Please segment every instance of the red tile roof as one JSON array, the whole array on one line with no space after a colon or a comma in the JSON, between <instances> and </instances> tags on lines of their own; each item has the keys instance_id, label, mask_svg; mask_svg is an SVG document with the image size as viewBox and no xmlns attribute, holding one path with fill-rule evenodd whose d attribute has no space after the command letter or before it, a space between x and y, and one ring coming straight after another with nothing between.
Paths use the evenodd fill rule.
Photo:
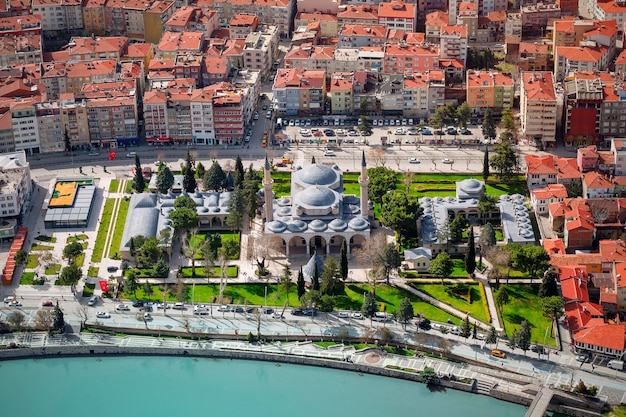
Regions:
<instances>
[{"instance_id":1,"label":"red tile roof","mask_svg":"<svg viewBox=\"0 0 626 417\"><path fill-rule=\"evenodd\" d=\"M576 342L613 349L620 352L624 351L626 344L626 339L625 335L626 327L622 324L608 324L602 323L574 333L574 338Z\"/></svg>"},{"instance_id":2,"label":"red tile roof","mask_svg":"<svg viewBox=\"0 0 626 417\"><path fill-rule=\"evenodd\" d=\"M567 191L566 187L562 184L549 184L548 186L543 188L531 190L531 195L540 200L554 198L567 198Z\"/></svg>"}]
</instances>

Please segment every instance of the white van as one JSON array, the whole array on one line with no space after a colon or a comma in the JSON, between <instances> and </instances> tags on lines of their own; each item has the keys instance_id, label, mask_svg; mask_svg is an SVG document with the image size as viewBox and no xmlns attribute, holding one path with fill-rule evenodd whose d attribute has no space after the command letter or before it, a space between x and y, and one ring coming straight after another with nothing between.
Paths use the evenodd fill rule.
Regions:
<instances>
[{"instance_id":1,"label":"white van","mask_svg":"<svg viewBox=\"0 0 626 417\"><path fill-rule=\"evenodd\" d=\"M184 310L184 303L180 302L178 302L174 304L173 308L179 310Z\"/></svg>"},{"instance_id":2,"label":"white van","mask_svg":"<svg viewBox=\"0 0 626 417\"><path fill-rule=\"evenodd\" d=\"M616 360L610 360L607 365L607 367L612 369L619 370L621 370L620 371L624 369L624 361Z\"/></svg>"}]
</instances>

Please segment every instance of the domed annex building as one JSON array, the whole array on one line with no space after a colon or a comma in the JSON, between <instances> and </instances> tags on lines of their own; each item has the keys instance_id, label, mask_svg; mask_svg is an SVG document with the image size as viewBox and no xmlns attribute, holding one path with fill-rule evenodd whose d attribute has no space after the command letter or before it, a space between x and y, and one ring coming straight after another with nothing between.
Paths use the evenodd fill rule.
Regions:
<instances>
[{"instance_id":1,"label":"domed annex building","mask_svg":"<svg viewBox=\"0 0 626 417\"><path fill-rule=\"evenodd\" d=\"M348 253L356 247L360 247L370 234L367 167L363 153L359 179L360 197L352 195L344 195L343 172L335 165L331 167L316 163L305 167L298 167L291 177L291 192L289 196L274 199L270 166L266 156L262 194L265 200L263 209L265 218L264 233L271 241L272 246L281 250L286 256L339 253L344 239L347 244Z\"/></svg>"}]
</instances>

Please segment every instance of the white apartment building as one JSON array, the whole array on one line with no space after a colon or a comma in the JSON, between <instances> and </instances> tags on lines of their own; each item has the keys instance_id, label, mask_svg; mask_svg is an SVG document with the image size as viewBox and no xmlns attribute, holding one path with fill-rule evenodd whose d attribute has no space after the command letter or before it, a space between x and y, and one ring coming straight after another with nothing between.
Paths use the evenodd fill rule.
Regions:
<instances>
[{"instance_id":1,"label":"white apartment building","mask_svg":"<svg viewBox=\"0 0 626 417\"><path fill-rule=\"evenodd\" d=\"M403 102L403 114L408 117L414 117L427 118L434 113L437 107L445 105L445 73L440 70L434 70L419 72L404 76L404 83L402 92Z\"/></svg>"},{"instance_id":2,"label":"white apartment building","mask_svg":"<svg viewBox=\"0 0 626 417\"><path fill-rule=\"evenodd\" d=\"M261 30L248 34L245 40L245 45L243 53L244 64L245 68L260 71L263 76L267 75L272 69L273 60L278 51L278 26L264 26Z\"/></svg>"},{"instance_id":3,"label":"white apartment building","mask_svg":"<svg viewBox=\"0 0 626 417\"><path fill-rule=\"evenodd\" d=\"M35 102L32 100L22 100L11 103L11 114L15 147L16 151L24 151L29 155L40 153L40 143L39 132L35 110Z\"/></svg>"},{"instance_id":4,"label":"white apartment building","mask_svg":"<svg viewBox=\"0 0 626 417\"><path fill-rule=\"evenodd\" d=\"M19 215L29 207L32 193L32 181L31 179L29 165L26 159L26 155L24 151L0 154L0 181L2 185L0 188L0 218L14 217Z\"/></svg>"},{"instance_id":5,"label":"white apartment building","mask_svg":"<svg viewBox=\"0 0 626 417\"><path fill-rule=\"evenodd\" d=\"M192 132L193 143L201 145L213 145L215 141L215 131L213 121L213 90L209 88L200 89L194 90L190 99L191 114Z\"/></svg>"},{"instance_id":6,"label":"white apartment building","mask_svg":"<svg viewBox=\"0 0 626 417\"><path fill-rule=\"evenodd\" d=\"M33 0L32 5L32 10L34 15L40 15L42 18L41 26L43 31L50 31L79 30L83 29L83 20L81 6L82 0Z\"/></svg>"},{"instance_id":7,"label":"white apartment building","mask_svg":"<svg viewBox=\"0 0 626 417\"><path fill-rule=\"evenodd\" d=\"M523 137L532 143L538 140L545 146L552 146L556 144L557 106L557 102L555 89L551 72L522 72L521 81L520 113L521 131Z\"/></svg>"},{"instance_id":8,"label":"white apartment building","mask_svg":"<svg viewBox=\"0 0 626 417\"><path fill-rule=\"evenodd\" d=\"M39 132L40 142L40 153L62 152L65 151L65 146L64 133L61 120L59 102L45 102L35 104L35 111L37 118L37 124Z\"/></svg>"}]
</instances>

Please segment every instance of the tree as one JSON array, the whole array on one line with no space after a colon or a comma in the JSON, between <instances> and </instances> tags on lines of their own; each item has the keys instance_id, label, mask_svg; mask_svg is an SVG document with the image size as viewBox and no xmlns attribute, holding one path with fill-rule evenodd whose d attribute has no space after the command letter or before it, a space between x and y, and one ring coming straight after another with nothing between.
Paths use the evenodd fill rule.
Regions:
<instances>
[{"instance_id":1,"label":"tree","mask_svg":"<svg viewBox=\"0 0 626 417\"><path fill-rule=\"evenodd\" d=\"M175 296L177 301L180 302L184 302L187 300L188 296L188 289L186 285L183 281L181 277L178 277L177 281L175 285Z\"/></svg>"},{"instance_id":2,"label":"tree","mask_svg":"<svg viewBox=\"0 0 626 417\"><path fill-rule=\"evenodd\" d=\"M303 295L300 299L300 305L306 308L315 307L319 306L320 302L322 296L320 292L316 290L310 290Z\"/></svg>"},{"instance_id":3,"label":"tree","mask_svg":"<svg viewBox=\"0 0 626 417\"><path fill-rule=\"evenodd\" d=\"M16 252L14 256L14 260L17 266L20 266L25 264L27 260L28 256L28 253L24 250L21 249Z\"/></svg>"},{"instance_id":4,"label":"tree","mask_svg":"<svg viewBox=\"0 0 626 417\"><path fill-rule=\"evenodd\" d=\"M134 257L136 254L135 238L133 237L131 237L129 241L129 253L131 257Z\"/></svg>"},{"instance_id":5,"label":"tree","mask_svg":"<svg viewBox=\"0 0 626 417\"><path fill-rule=\"evenodd\" d=\"M539 297L544 298L550 297L558 295L558 288L556 278L556 274L552 270L548 269L544 274L544 276L539 288L538 295Z\"/></svg>"},{"instance_id":6,"label":"tree","mask_svg":"<svg viewBox=\"0 0 626 417\"><path fill-rule=\"evenodd\" d=\"M467 220L460 216L457 216L449 222L449 226L450 238L453 242L460 242L462 239L463 232L466 230L469 224Z\"/></svg>"},{"instance_id":7,"label":"tree","mask_svg":"<svg viewBox=\"0 0 626 417\"><path fill-rule=\"evenodd\" d=\"M558 322L559 318L564 315L564 302L562 297L558 296L552 296L541 299L541 306L543 315L552 319L554 323ZM551 326L551 336L552 334L552 330L554 326Z\"/></svg>"},{"instance_id":8,"label":"tree","mask_svg":"<svg viewBox=\"0 0 626 417\"><path fill-rule=\"evenodd\" d=\"M144 294L149 298L154 292L152 286L149 282L144 282L143 287Z\"/></svg>"},{"instance_id":9,"label":"tree","mask_svg":"<svg viewBox=\"0 0 626 417\"><path fill-rule=\"evenodd\" d=\"M203 178L203 185L205 190L210 190L219 191L225 188L227 184L227 177L220 164L216 161L214 161L210 168L206 172Z\"/></svg>"},{"instance_id":10,"label":"tree","mask_svg":"<svg viewBox=\"0 0 626 417\"><path fill-rule=\"evenodd\" d=\"M137 257L138 262L144 267L152 267L159 259L161 254L161 250L158 246L157 238L149 238L144 241L140 248L139 253Z\"/></svg>"},{"instance_id":11,"label":"tree","mask_svg":"<svg viewBox=\"0 0 626 417\"><path fill-rule=\"evenodd\" d=\"M177 209L184 208L193 209L195 210L197 205L196 203L191 197L182 195L176 198L174 202L174 208Z\"/></svg>"},{"instance_id":12,"label":"tree","mask_svg":"<svg viewBox=\"0 0 626 417\"><path fill-rule=\"evenodd\" d=\"M135 298L135 299L137 298L136 293L136 292L139 287L136 274L135 272L131 270L127 274L124 283L124 288L126 292L131 293L132 293Z\"/></svg>"},{"instance_id":13,"label":"tree","mask_svg":"<svg viewBox=\"0 0 626 417\"><path fill-rule=\"evenodd\" d=\"M495 196L491 196L484 194L480 196L478 203L478 209L483 217L483 221L485 221L488 215L494 211L497 207L496 202L497 200Z\"/></svg>"},{"instance_id":14,"label":"tree","mask_svg":"<svg viewBox=\"0 0 626 417\"><path fill-rule=\"evenodd\" d=\"M300 268L300 270L298 274L297 283L297 289L298 299L299 299L304 295L305 291L305 283L302 268Z\"/></svg>"},{"instance_id":15,"label":"tree","mask_svg":"<svg viewBox=\"0 0 626 417\"><path fill-rule=\"evenodd\" d=\"M496 330L494 326L490 326L490 328L488 332L485 340L487 344L492 344L497 343L498 337Z\"/></svg>"},{"instance_id":16,"label":"tree","mask_svg":"<svg viewBox=\"0 0 626 417\"><path fill-rule=\"evenodd\" d=\"M206 171L206 170L204 166L201 162L198 162L196 166L196 171L195 173L197 177L201 179L203 178Z\"/></svg>"},{"instance_id":17,"label":"tree","mask_svg":"<svg viewBox=\"0 0 626 417\"><path fill-rule=\"evenodd\" d=\"M66 245L63 250L63 254L64 258L68 259L68 263L73 263L78 256L83 253L83 248L81 242L75 241Z\"/></svg>"},{"instance_id":18,"label":"tree","mask_svg":"<svg viewBox=\"0 0 626 417\"><path fill-rule=\"evenodd\" d=\"M371 136L372 134L372 124L371 119L367 116L363 115L362 117L361 115L362 122L358 127L358 129L364 137L365 136Z\"/></svg>"},{"instance_id":19,"label":"tree","mask_svg":"<svg viewBox=\"0 0 626 417\"><path fill-rule=\"evenodd\" d=\"M176 209L169 213L169 217L171 221L172 226L177 229L187 230L198 225L198 215L195 209L184 208L180 208Z\"/></svg>"},{"instance_id":20,"label":"tree","mask_svg":"<svg viewBox=\"0 0 626 417\"><path fill-rule=\"evenodd\" d=\"M402 265L402 260L395 244L393 243L388 243L384 248L382 252L378 255L378 259L375 261L382 267L386 282L389 286L389 278L391 271L398 269Z\"/></svg>"},{"instance_id":21,"label":"tree","mask_svg":"<svg viewBox=\"0 0 626 417\"><path fill-rule=\"evenodd\" d=\"M57 299L53 312L53 329L62 332L65 330L65 326L64 315L63 311L60 309L59 304Z\"/></svg>"},{"instance_id":22,"label":"tree","mask_svg":"<svg viewBox=\"0 0 626 417\"><path fill-rule=\"evenodd\" d=\"M526 352L530 347L530 339L531 335L529 322L527 320L523 320L519 328L515 330L513 337L514 342L516 347L519 347L522 351Z\"/></svg>"},{"instance_id":23,"label":"tree","mask_svg":"<svg viewBox=\"0 0 626 417\"><path fill-rule=\"evenodd\" d=\"M496 242L496 238L495 231L491 223L487 222L482 228L481 233L479 239L479 243L481 246L483 251L487 251L491 247L495 246Z\"/></svg>"},{"instance_id":24,"label":"tree","mask_svg":"<svg viewBox=\"0 0 626 417\"><path fill-rule=\"evenodd\" d=\"M202 253L203 271L204 275L207 279L207 282L210 282L210 277L212 277L214 273L215 261L215 255L208 241L207 240L203 246L202 244Z\"/></svg>"},{"instance_id":25,"label":"tree","mask_svg":"<svg viewBox=\"0 0 626 417\"><path fill-rule=\"evenodd\" d=\"M455 113L459 123L463 128L466 128L470 120L471 116L471 110L467 102L463 102L460 106L458 106Z\"/></svg>"},{"instance_id":26,"label":"tree","mask_svg":"<svg viewBox=\"0 0 626 417\"><path fill-rule=\"evenodd\" d=\"M157 176L156 181L157 191L161 194L166 194L170 189L174 183L174 177L171 171L165 164L161 163L157 172Z\"/></svg>"},{"instance_id":27,"label":"tree","mask_svg":"<svg viewBox=\"0 0 626 417\"><path fill-rule=\"evenodd\" d=\"M258 198L257 194L259 190L260 180L258 175L253 169L252 164L246 173L243 187L244 191L245 211L251 221L256 215L258 207Z\"/></svg>"},{"instance_id":28,"label":"tree","mask_svg":"<svg viewBox=\"0 0 626 417\"><path fill-rule=\"evenodd\" d=\"M489 159L489 163L492 168L498 172L498 176L502 179L506 179L513 175L518 169L518 164L519 164L517 155L515 151L508 142L504 142L495 146L494 147L495 154Z\"/></svg>"},{"instance_id":29,"label":"tree","mask_svg":"<svg viewBox=\"0 0 626 417\"><path fill-rule=\"evenodd\" d=\"M449 255L445 252L440 252L435 259L433 259L429 268L429 273L437 277L441 278L443 285L443 278L449 277L454 269L454 264L452 260Z\"/></svg>"},{"instance_id":30,"label":"tree","mask_svg":"<svg viewBox=\"0 0 626 417\"><path fill-rule=\"evenodd\" d=\"M396 172L385 167L377 167L368 169L369 184L368 191L368 197L372 202L380 204L384 195L390 191L395 189L397 181Z\"/></svg>"},{"instance_id":31,"label":"tree","mask_svg":"<svg viewBox=\"0 0 626 417\"><path fill-rule=\"evenodd\" d=\"M417 231L417 219L421 216L422 212L417 197L408 195L404 192L399 190L395 190L382 195L381 220L384 225L396 231L398 235L398 241L401 245L403 235L416 235Z\"/></svg>"},{"instance_id":32,"label":"tree","mask_svg":"<svg viewBox=\"0 0 626 417\"><path fill-rule=\"evenodd\" d=\"M24 314L19 311L15 311L7 317L7 321L11 329L14 330L21 331L24 327L26 322L26 318Z\"/></svg>"},{"instance_id":33,"label":"tree","mask_svg":"<svg viewBox=\"0 0 626 417\"><path fill-rule=\"evenodd\" d=\"M313 274L311 278L312 282L312 289L316 291L320 290L319 272L317 263L314 263Z\"/></svg>"},{"instance_id":34,"label":"tree","mask_svg":"<svg viewBox=\"0 0 626 417\"><path fill-rule=\"evenodd\" d=\"M236 159L234 173L233 171L234 187L237 188L242 188L244 183L245 175L245 173L241 157L238 155Z\"/></svg>"},{"instance_id":35,"label":"tree","mask_svg":"<svg viewBox=\"0 0 626 417\"><path fill-rule=\"evenodd\" d=\"M36 330L51 332L54 322L54 318L53 311L48 309L39 309L36 313L34 320L34 325Z\"/></svg>"},{"instance_id":36,"label":"tree","mask_svg":"<svg viewBox=\"0 0 626 417\"><path fill-rule=\"evenodd\" d=\"M469 315L466 315L465 319L461 328L461 332L460 334L463 338L467 339L470 336L471 332L471 326L469 318Z\"/></svg>"},{"instance_id":37,"label":"tree","mask_svg":"<svg viewBox=\"0 0 626 417\"><path fill-rule=\"evenodd\" d=\"M495 300L494 300L496 304L500 309L509 302L509 296L506 287L503 286L497 289L495 296Z\"/></svg>"},{"instance_id":38,"label":"tree","mask_svg":"<svg viewBox=\"0 0 626 417\"><path fill-rule=\"evenodd\" d=\"M465 255L465 268L468 274L473 274L476 268L476 262L475 243L473 227L469 227L468 243L468 247L467 251Z\"/></svg>"},{"instance_id":39,"label":"tree","mask_svg":"<svg viewBox=\"0 0 626 417\"><path fill-rule=\"evenodd\" d=\"M232 193L230 198L227 203L229 212L226 218L226 223L233 231L240 230L242 226L243 222L243 218L245 205L245 198L243 189L240 187L236 187Z\"/></svg>"},{"instance_id":40,"label":"tree","mask_svg":"<svg viewBox=\"0 0 626 417\"><path fill-rule=\"evenodd\" d=\"M512 248L512 255L515 267L520 270L527 273L531 279L549 268L550 257L546 250L541 246L532 246L524 245L526 246L515 245L517 246L510 245Z\"/></svg>"},{"instance_id":41,"label":"tree","mask_svg":"<svg viewBox=\"0 0 626 417\"><path fill-rule=\"evenodd\" d=\"M420 379L427 385L429 386L437 382L437 375L434 368L426 366L419 374Z\"/></svg>"},{"instance_id":42,"label":"tree","mask_svg":"<svg viewBox=\"0 0 626 417\"><path fill-rule=\"evenodd\" d=\"M183 183L183 189L189 193L196 191L197 186L194 169L193 170L194 163L193 159L190 153L189 149L187 149L186 160L184 172Z\"/></svg>"},{"instance_id":43,"label":"tree","mask_svg":"<svg viewBox=\"0 0 626 417\"><path fill-rule=\"evenodd\" d=\"M289 305L289 295L293 284L291 275L292 273L289 264L285 264L283 270L283 274L280 278L279 283L281 291L285 294L286 298L286 305Z\"/></svg>"},{"instance_id":44,"label":"tree","mask_svg":"<svg viewBox=\"0 0 626 417\"><path fill-rule=\"evenodd\" d=\"M134 178L132 184L133 189L138 193L143 193L145 186L145 182L139 156L135 154L135 159Z\"/></svg>"},{"instance_id":45,"label":"tree","mask_svg":"<svg viewBox=\"0 0 626 417\"><path fill-rule=\"evenodd\" d=\"M359 105L359 114L360 116L364 116L368 113L368 109L369 105L368 101L366 97L362 97L360 100Z\"/></svg>"},{"instance_id":46,"label":"tree","mask_svg":"<svg viewBox=\"0 0 626 417\"><path fill-rule=\"evenodd\" d=\"M349 271L348 269L347 246L347 242L345 238L342 242L340 256L340 274L341 278L345 281L347 279Z\"/></svg>"},{"instance_id":47,"label":"tree","mask_svg":"<svg viewBox=\"0 0 626 417\"><path fill-rule=\"evenodd\" d=\"M71 141L68 130L66 129L65 128L63 137L64 141L65 152L70 152L72 149Z\"/></svg>"},{"instance_id":48,"label":"tree","mask_svg":"<svg viewBox=\"0 0 626 417\"><path fill-rule=\"evenodd\" d=\"M421 329L426 331L431 329L432 328L430 319L425 318L421 320L420 319L418 326Z\"/></svg>"},{"instance_id":49,"label":"tree","mask_svg":"<svg viewBox=\"0 0 626 417\"><path fill-rule=\"evenodd\" d=\"M502 110L501 121L504 131L501 136L504 140L509 141L517 141L517 130L515 122L513 118L512 109L506 108Z\"/></svg>"},{"instance_id":50,"label":"tree","mask_svg":"<svg viewBox=\"0 0 626 417\"><path fill-rule=\"evenodd\" d=\"M165 260L166 259L160 258L157 262L154 268L154 272L157 277L166 278L169 274L169 266Z\"/></svg>"},{"instance_id":51,"label":"tree","mask_svg":"<svg viewBox=\"0 0 626 417\"><path fill-rule=\"evenodd\" d=\"M333 296L326 294L322 295L319 300L316 304L316 306L321 312L328 313L333 311L335 306L335 301Z\"/></svg>"},{"instance_id":52,"label":"tree","mask_svg":"<svg viewBox=\"0 0 626 417\"><path fill-rule=\"evenodd\" d=\"M490 110L487 109L484 116L483 120L482 131L484 138L490 141L490 142L496 139L496 128L494 120Z\"/></svg>"},{"instance_id":53,"label":"tree","mask_svg":"<svg viewBox=\"0 0 626 417\"><path fill-rule=\"evenodd\" d=\"M490 175L489 164L489 152L488 147L489 146L485 145L484 155L483 162L483 169L482 173L483 179L486 183Z\"/></svg>"},{"instance_id":54,"label":"tree","mask_svg":"<svg viewBox=\"0 0 626 417\"><path fill-rule=\"evenodd\" d=\"M398 309L396 313L396 317L397 321L402 323L405 330L406 330L406 323L410 321L414 316L414 311L413 306L410 301L410 299L405 297L402 300Z\"/></svg>"},{"instance_id":55,"label":"tree","mask_svg":"<svg viewBox=\"0 0 626 417\"><path fill-rule=\"evenodd\" d=\"M61 284L66 285L72 285L77 283L82 276L82 272L80 268L74 264L72 264L62 269L60 276L60 280Z\"/></svg>"},{"instance_id":56,"label":"tree","mask_svg":"<svg viewBox=\"0 0 626 417\"><path fill-rule=\"evenodd\" d=\"M330 295L332 296L340 294L344 292L344 284L341 278L338 262L332 257L328 257L324 264L321 276L320 290L323 295Z\"/></svg>"},{"instance_id":57,"label":"tree","mask_svg":"<svg viewBox=\"0 0 626 417\"><path fill-rule=\"evenodd\" d=\"M370 293L366 293L363 302L361 310L362 315L371 319L378 310L378 305L375 298L374 294Z\"/></svg>"}]
</instances>

